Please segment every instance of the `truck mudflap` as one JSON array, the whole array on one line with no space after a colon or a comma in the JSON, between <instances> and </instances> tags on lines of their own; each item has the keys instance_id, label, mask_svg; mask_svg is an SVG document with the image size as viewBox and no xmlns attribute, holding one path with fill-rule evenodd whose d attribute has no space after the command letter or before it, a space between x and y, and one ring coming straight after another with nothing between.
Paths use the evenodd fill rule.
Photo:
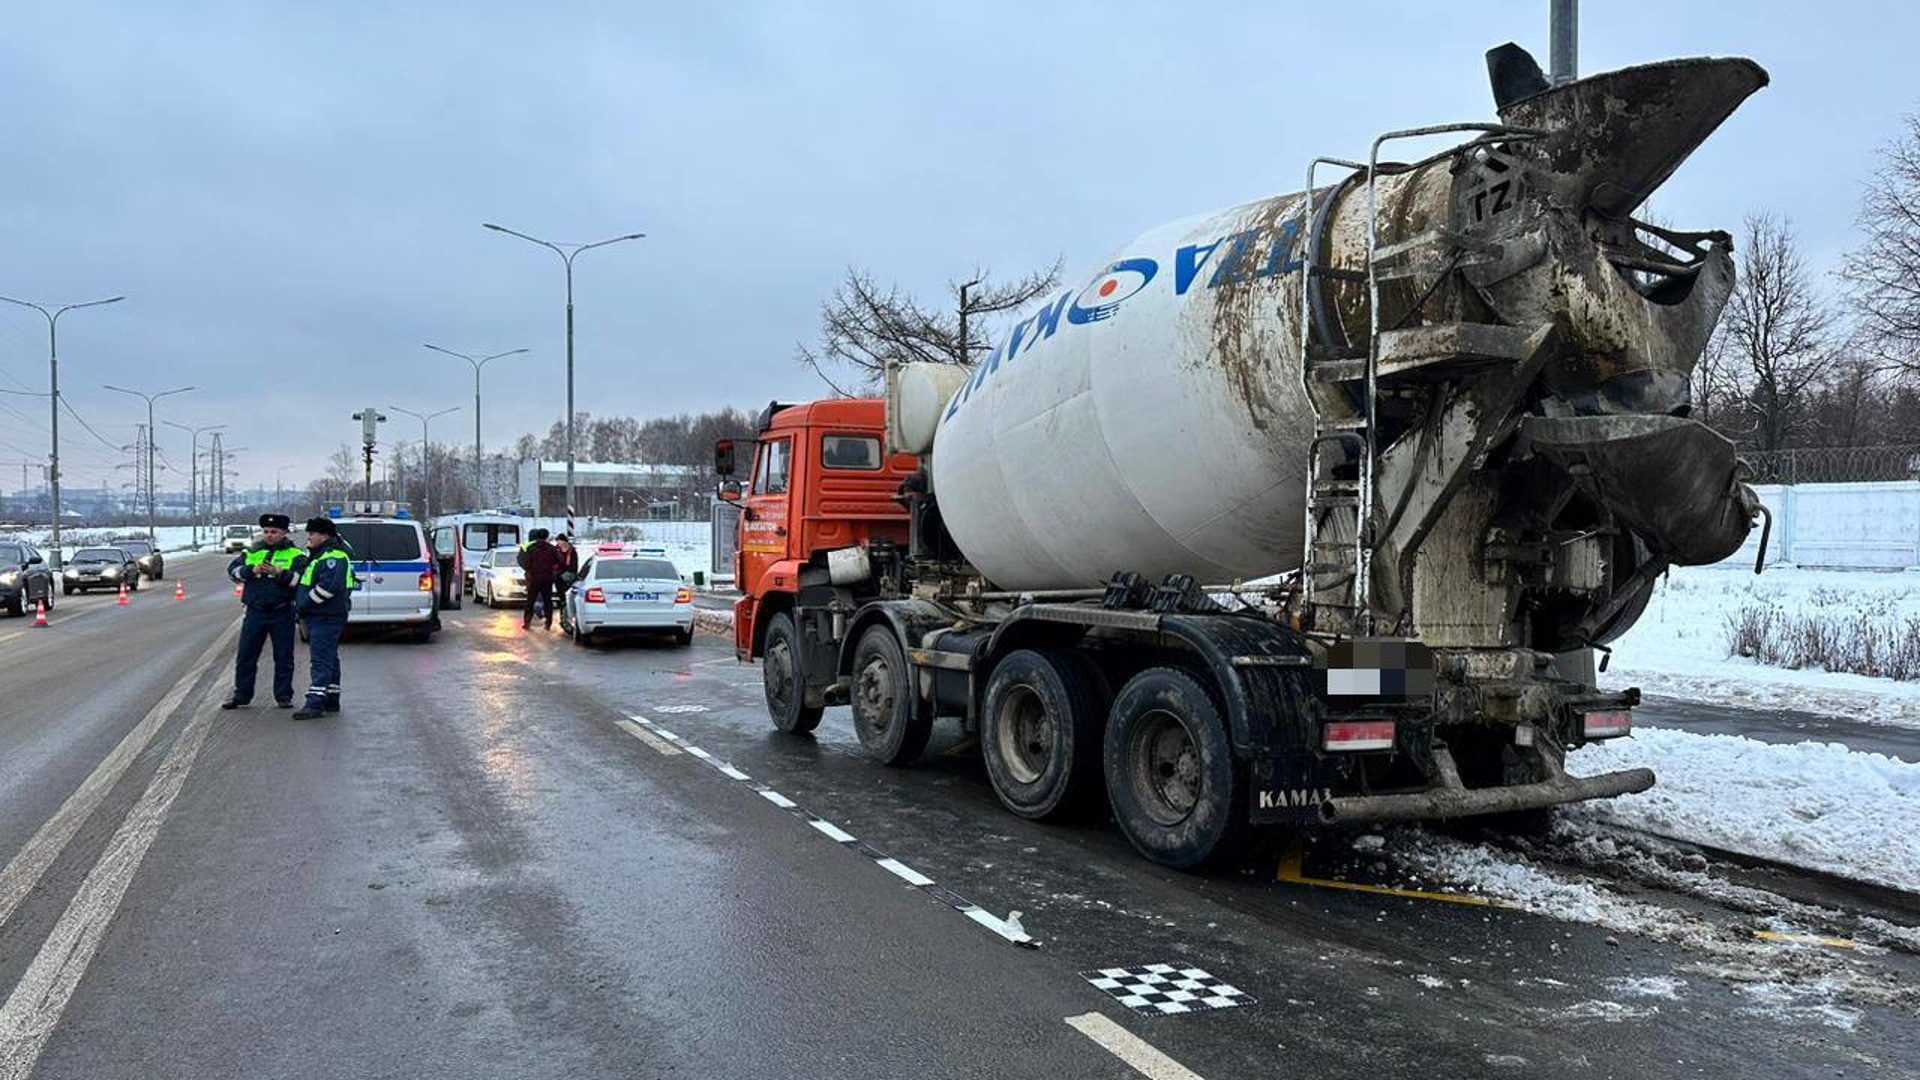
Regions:
<instances>
[{"instance_id":1,"label":"truck mudflap","mask_svg":"<svg viewBox=\"0 0 1920 1080\"><path fill-rule=\"evenodd\" d=\"M1456 818L1534 810L1568 803L1641 792L1655 784L1654 772L1645 768L1616 771L1589 777L1567 776L1554 754L1538 755L1547 777L1536 782L1470 789L1464 785L1450 752L1442 746L1432 750L1438 783L1423 791L1370 795L1335 795L1328 789L1256 790L1249 804L1253 823L1335 824L1395 820Z\"/></svg>"}]
</instances>

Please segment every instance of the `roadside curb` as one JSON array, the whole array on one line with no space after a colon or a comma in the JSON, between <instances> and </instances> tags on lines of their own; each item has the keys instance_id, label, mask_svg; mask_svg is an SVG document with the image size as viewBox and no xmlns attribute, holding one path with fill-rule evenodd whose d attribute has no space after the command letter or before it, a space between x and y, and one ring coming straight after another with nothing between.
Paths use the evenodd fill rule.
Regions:
<instances>
[{"instance_id":1,"label":"roadside curb","mask_svg":"<svg viewBox=\"0 0 1920 1080\"><path fill-rule=\"evenodd\" d=\"M733 631L733 615L731 611L717 611L695 608L694 626L696 633L706 633L731 638Z\"/></svg>"}]
</instances>

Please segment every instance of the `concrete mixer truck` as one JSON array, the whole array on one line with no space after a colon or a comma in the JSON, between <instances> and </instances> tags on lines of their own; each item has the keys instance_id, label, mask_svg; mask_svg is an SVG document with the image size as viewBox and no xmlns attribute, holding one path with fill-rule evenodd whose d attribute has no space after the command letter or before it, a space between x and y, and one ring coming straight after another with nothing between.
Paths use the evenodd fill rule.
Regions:
<instances>
[{"instance_id":1,"label":"concrete mixer truck","mask_svg":"<svg viewBox=\"0 0 1920 1080\"><path fill-rule=\"evenodd\" d=\"M1678 231L1635 219L1634 211L1767 76L1747 59L1680 59L1550 85L1526 52L1509 44L1487 54L1499 121L1412 129L1379 136L1366 158L1314 160L1304 190L1154 229L1014 323L988 355L967 366L919 364L889 370L884 398L770 406L761 417L745 487L729 480L721 496L740 505L736 653L761 661L767 708L780 731L810 732L830 705L847 704L864 749L888 765L918 758L940 717L977 733L991 787L1009 811L1038 820L1104 800L1125 837L1147 858L1182 869L1216 858L1253 826L1540 813L1555 804L1645 790L1655 779L1645 768L1577 778L1562 767L1570 749L1628 733L1639 692L1597 690L1589 659L1635 622L1664 569L1729 557L1763 512L1728 441L1688 416L1690 375L1733 285L1728 235ZM1401 139L1442 135L1457 144L1409 162L1384 153ZM745 440L716 446L716 471L732 475Z\"/></svg>"}]
</instances>

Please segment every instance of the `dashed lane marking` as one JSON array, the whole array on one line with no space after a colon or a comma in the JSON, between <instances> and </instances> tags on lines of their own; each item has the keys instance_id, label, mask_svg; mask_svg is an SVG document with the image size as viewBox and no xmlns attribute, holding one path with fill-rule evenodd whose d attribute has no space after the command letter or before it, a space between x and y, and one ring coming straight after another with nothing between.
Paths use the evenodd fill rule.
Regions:
<instances>
[{"instance_id":1,"label":"dashed lane marking","mask_svg":"<svg viewBox=\"0 0 1920 1080\"><path fill-rule=\"evenodd\" d=\"M28 841L0 873L0 925L4 925L84 823L175 712L190 689L214 662L229 653L239 622L237 617L181 678L101 762L39 830Z\"/></svg>"},{"instance_id":2,"label":"dashed lane marking","mask_svg":"<svg viewBox=\"0 0 1920 1080\"><path fill-rule=\"evenodd\" d=\"M683 752L632 721L623 720L616 723L619 728L664 756L678 756Z\"/></svg>"},{"instance_id":3,"label":"dashed lane marking","mask_svg":"<svg viewBox=\"0 0 1920 1080\"><path fill-rule=\"evenodd\" d=\"M141 798L128 813L0 1010L0 1080L25 1080L33 1072L46 1045L102 943L136 873L158 835L207 738L215 712L213 701L202 702L156 771Z\"/></svg>"},{"instance_id":4,"label":"dashed lane marking","mask_svg":"<svg viewBox=\"0 0 1920 1080\"><path fill-rule=\"evenodd\" d=\"M1018 911L1003 920L939 885L930 877L862 841L825 818L810 812L795 802L728 763L697 747L642 714L628 714L629 721L731 780L742 783L772 804L790 813L839 845L851 849L918 890L1015 945L1037 949L1041 944L1025 932L1018 921ZM627 723L623 721L618 724L627 729Z\"/></svg>"},{"instance_id":5,"label":"dashed lane marking","mask_svg":"<svg viewBox=\"0 0 1920 1080\"><path fill-rule=\"evenodd\" d=\"M1149 1080L1204 1080L1200 1076L1146 1041L1131 1033L1103 1014L1091 1012L1082 1015L1065 1018L1065 1022Z\"/></svg>"}]
</instances>

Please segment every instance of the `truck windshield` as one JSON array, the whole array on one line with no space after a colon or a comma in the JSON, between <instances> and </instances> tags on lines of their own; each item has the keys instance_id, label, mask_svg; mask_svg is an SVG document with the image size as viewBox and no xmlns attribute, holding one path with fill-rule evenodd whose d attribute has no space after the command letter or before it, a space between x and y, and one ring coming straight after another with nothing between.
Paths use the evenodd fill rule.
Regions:
<instances>
[{"instance_id":1,"label":"truck windshield","mask_svg":"<svg viewBox=\"0 0 1920 1080\"><path fill-rule=\"evenodd\" d=\"M755 494L782 494L787 492L792 439L782 438L762 444L753 490Z\"/></svg>"}]
</instances>

